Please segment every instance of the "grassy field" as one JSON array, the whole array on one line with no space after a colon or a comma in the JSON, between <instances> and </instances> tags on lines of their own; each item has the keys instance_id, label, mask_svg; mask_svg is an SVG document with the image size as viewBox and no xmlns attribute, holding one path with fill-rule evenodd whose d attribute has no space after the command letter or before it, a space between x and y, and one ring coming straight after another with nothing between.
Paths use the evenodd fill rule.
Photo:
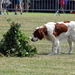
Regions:
<instances>
[{"instance_id":1,"label":"grassy field","mask_svg":"<svg viewBox=\"0 0 75 75\"><path fill-rule=\"evenodd\" d=\"M46 54L50 53L51 49L51 45L52 46L50 42L46 40L41 40L43 41L39 41L34 43L30 41L30 44L36 46L37 50L38 50L38 54L33 57L22 57L24 58L16 57L0 57L0 75L75 75L75 51L74 49L72 54L65 55L67 54L65 54L68 50L68 45L65 41L65 43L63 42L61 43L62 47L62 52L61 50L62 54L60 55L54 55L50 56ZM2 39L2 35L10 28L10 26L6 20L5 17L13 19L11 20L17 22L21 24L21 28L22 32L26 34L27 36L31 37L32 35L33 30L37 27L43 25L48 22L53 21L57 22L58 21L67 21L67 20L71 21L71 20L75 21L75 14L62 14L59 16L54 16L54 14L48 13L24 13L24 15L12 15L15 13L9 13L9 15L0 15L0 39ZM75 47L74 48L75 50Z\"/></svg>"}]
</instances>

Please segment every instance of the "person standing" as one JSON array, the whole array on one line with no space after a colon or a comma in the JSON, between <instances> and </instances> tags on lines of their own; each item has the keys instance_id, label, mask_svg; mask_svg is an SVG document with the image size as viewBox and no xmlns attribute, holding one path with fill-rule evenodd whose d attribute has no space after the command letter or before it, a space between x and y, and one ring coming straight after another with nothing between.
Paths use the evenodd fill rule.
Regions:
<instances>
[{"instance_id":1,"label":"person standing","mask_svg":"<svg viewBox=\"0 0 75 75\"><path fill-rule=\"evenodd\" d=\"M13 15L17 15L17 11L19 7L20 11L20 12L22 16L22 10L21 1L19 0L12 0L12 2L14 5L15 10L15 14Z\"/></svg>"},{"instance_id":2,"label":"person standing","mask_svg":"<svg viewBox=\"0 0 75 75\"><path fill-rule=\"evenodd\" d=\"M24 7L26 10L27 13L30 6L29 4L31 3L30 0L23 0L24 4Z\"/></svg>"},{"instance_id":3,"label":"person standing","mask_svg":"<svg viewBox=\"0 0 75 75\"><path fill-rule=\"evenodd\" d=\"M3 0L0 0L0 15L2 15L2 6Z\"/></svg>"},{"instance_id":4,"label":"person standing","mask_svg":"<svg viewBox=\"0 0 75 75\"><path fill-rule=\"evenodd\" d=\"M64 8L68 1L69 0L58 0L59 7L63 8L62 9L63 14L64 12Z\"/></svg>"}]
</instances>

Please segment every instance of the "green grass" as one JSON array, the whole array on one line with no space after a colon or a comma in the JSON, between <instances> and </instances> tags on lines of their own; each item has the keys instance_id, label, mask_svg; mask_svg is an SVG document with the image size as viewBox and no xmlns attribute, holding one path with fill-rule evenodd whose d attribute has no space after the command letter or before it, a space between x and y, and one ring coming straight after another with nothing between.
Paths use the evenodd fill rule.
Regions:
<instances>
[{"instance_id":1,"label":"green grass","mask_svg":"<svg viewBox=\"0 0 75 75\"><path fill-rule=\"evenodd\" d=\"M16 57L0 57L0 75L75 75L75 48L74 46L73 53L68 55L64 54L68 51L68 45L66 41L65 43L63 42L61 43L62 51L61 50L62 54L60 55L54 55L50 56L46 54L50 53L51 49L51 42L50 42L46 40L42 40L42 41L35 42L35 43L30 41L30 44L36 46L37 50L38 50L38 54L33 57L22 57L24 58ZM33 31L36 27L41 26L48 22L53 21L57 22L58 21L67 21L67 20L71 21L71 20L75 21L75 14L62 14L59 16L54 16L54 14L50 13L24 13L24 15L12 15L15 13L9 13L9 15L0 15L0 38L1 40L2 36L10 27L8 23L5 18L5 17L13 19L11 20L17 22L21 24L21 29L27 36L31 37Z\"/></svg>"}]
</instances>

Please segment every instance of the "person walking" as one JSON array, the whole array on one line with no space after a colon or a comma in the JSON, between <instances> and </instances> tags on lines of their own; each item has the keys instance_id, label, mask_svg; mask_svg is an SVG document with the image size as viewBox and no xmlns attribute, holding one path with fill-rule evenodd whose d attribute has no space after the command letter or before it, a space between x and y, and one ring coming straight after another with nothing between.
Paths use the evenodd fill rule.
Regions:
<instances>
[{"instance_id":1,"label":"person walking","mask_svg":"<svg viewBox=\"0 0 75 75\"><path fill-rule=\"evenodd\" d=\"M30 0L23 0L24 4L24 8L26 9L26 12L28 12L30 5L29 4L31 3Z\"/></svg>"},{"instance_id":2,"label":"person walking","mask_svg":"<svg viewBox=\"0 0 75 75\"><path fill-rule=\"evenodd\" d=\"M68 0L58 0L59 7L63 8L62 9L63 14L64 12L64 6L67 4Z\"/></svg>"},{"instance_id":3,"label":"person walking","mask_svg":"<svg viewBox=\"0 0 75 75\"><path fill-rule=\"evenodd\" d=\"M14 5L15 10L15 14L13 15L17 15L18 7L20 11L21 16L22 14L22 10L21 1L19 0L12 0L12 2Z\"/></svg>"}]
</instances>

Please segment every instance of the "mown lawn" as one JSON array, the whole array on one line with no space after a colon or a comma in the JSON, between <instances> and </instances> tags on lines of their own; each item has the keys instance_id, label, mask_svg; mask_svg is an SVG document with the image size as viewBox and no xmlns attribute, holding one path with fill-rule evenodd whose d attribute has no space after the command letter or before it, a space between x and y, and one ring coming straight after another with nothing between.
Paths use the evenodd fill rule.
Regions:
<instances>
[{"instance_id":1,"label":"mown lawn","mask_svg":"<svg viewBox=\"0 0 75 75\"><path fill-rule=\"evenodd\" d=\"M30 44L35 46L37 48L38 52L38 54L33 57L22 57L24 58L16 57L0 57L0 75L75 75L75 48L74 46L73 53L71 54L65 54L68 50L68 46L67 42L63 42L61 43L62 47L61 55L54 55L50 56L46 54L50 53L51 49L51 42L50 42L46 40L42 40L42 41L35 42L35 43L30 41ZM2 39L2 35L10 28L10 26L6 20L5 17L13 19L11 20L17 22L21 24L21 29L27 36L31 37L32 35L33 30L37 27L43 25L48 22L53 21L57 22L58 21L67 21L67 20L71 21L71 20L75 21L75 14L62 14L59 16L54 16L54 14L48 13L24 13L24 15L12 15L15 13L9 13L9 15L0 15L0 39Z\"/></svg>"}]
</instances>

